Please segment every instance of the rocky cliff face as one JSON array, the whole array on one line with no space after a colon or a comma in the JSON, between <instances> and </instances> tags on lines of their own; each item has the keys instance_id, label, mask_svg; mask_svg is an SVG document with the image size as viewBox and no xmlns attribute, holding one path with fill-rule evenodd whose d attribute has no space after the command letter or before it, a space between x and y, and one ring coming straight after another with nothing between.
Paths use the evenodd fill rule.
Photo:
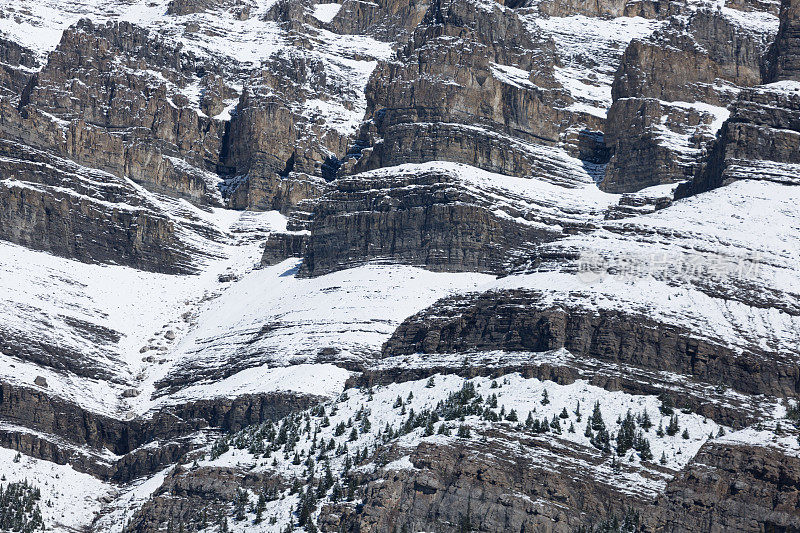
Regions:
<instances>
[{"instance_id":1,"label":"rocky cliff face","mask_svg":"<svg viewBox=\"0 0 800 533\"><path fill-rule=\"evenodd\" d=\"M214 165L220 151L223 131L222 123L196 111L199 102L190 101L202 90L197 74L211 70L210 66L160 40L151 39L146 30L129 23L97 25L88 20L82 20L66 32L22 103L67 121L81 120L81 129L99 129L91 146L68 147L70 157L83 164L129 178L157 192L164 192L199 202L206 201L218 194L206 180L205 172ZM98 150L98 140L106 146Z\"/></svg>"},{"instance_id":2,"label":"rocky cliff face","mask_svg":"<svg viewBox=\"0 0 800 533\"><path fill-rule=\"evenodd\" d=\"M692 463L668 485L665 495L655 503L661 510L658 522L665 531L686 531L701 523L710 530L736 530L741 531L772 530L792 531L799 527L797 512L797 456L778 446L761 447L734 440L720 443L710 443L702 448ZM763 434L766 439L773 439L773 435Z\"/></svg>"},{"instance_id":3,"label":"rocky cliff face","mask_svg":"<svg viewBox=\"0 0 800 533\"><path fill-rule=\"evenodd\" d=\"M796 172L797 118L797 81L791 66L797 53L791 40L792 28L797 18L796 9L790 2L784 2L781 7L780 33L764 58L763 71L764 82L772 82L742 91L730 107L731 116L723 125L709 155L707 166L697 172L695 178L681 187L676 194L683 196L715 188L736 179L762 179L794 184Z\"/></svg>"},{"instance_id":4,"label":"rocky cliff face","mask_svg":"<svg viewBox=\"0 0 800 533\"><path fill-rule=\"evenodd\" d=\"M638 314L542 306L537 308L537 303L545 299L541 292L482 293L473 300L443 301L421 315L413 317L399 327L384 347L384 356L392 356L419 353L464 353L500 350L512 352L542 352L564 348L576 356L655 371L665 371L692 376L696 379L711 383L716 382L750 394L767 392L794 395L797 379L794 366L789 362L767 361L763 353L735 353L725 347L724 343L710 339L693 338L692 332L649 321L647 317Z\"/></svg>"},{"instance_id":5,"label":"rocky cliff face","mask_svg":"<svg viewBox=\"0 0 800 533\"><path fill-rule=\"evenodd\" d=\"M758 22L750 21L734 9L700 9L688 15L682 14L671 17L666 26L645 40L634 40L624 54L612 86L613 104L609 110L606 140L612 154L601 188L611 192L629 192L655 185L685 181L692 178L722 122L728 116L725 108L737 94L739 88L761 84L761 59L774 35L774 17L765 13Z\"/></svg>"},{"instance_id":6,"label":"rocky cliff face","mask_svg":"<svg viewBox=\"0 0 800 533\"><path fill-rule=\"evenodd\" d=\"M539 147L556 145L565 122L572 120L572 114L565 109L573 102L571 95L555 79L552 67L555 63L554 44L534 25L530 25L516 13L495 4L476 6L461 2L434 2L397 59L379 64L366 90L368 127L362 130L362 140L354 157L358 159L353 168L358 171L400 164L444 160L469 164L489 171L570 181L572 176L551 163L551 151Z\"/></svg>"},{"instance_id":7,"label":"rocky cliff face","mask_svg":"<svg viewBox=\"0 0 800 533\"><path fill-rule=\"evenodd\" d=\"M446 173L420 173L413 174L337 181L337 190L324 196L315 206L303 267L310 274L318 275L355 265L368 260L384 260L417 265L440 271L463 271L504 272L516 256L527 254L532 243L556 237L522 221L518 222L504 211L496 212L491 198L477 196L462 188Z\"/></svg>"},{"instance_id":8,"label":"rocky cliff face","mask_svg":"<svg viewBox=\"0 0 800 533\"><path fill-rule=\"evenodd\" d=\"M793 80L797 81L800 70L798 59L800 52L798 48L798 22L800 16L798 3L787 0L781 2L780 25L777 36L770 49L765 61L765 81L770 82L784 80Z\"/></svg>"}]
</instances>

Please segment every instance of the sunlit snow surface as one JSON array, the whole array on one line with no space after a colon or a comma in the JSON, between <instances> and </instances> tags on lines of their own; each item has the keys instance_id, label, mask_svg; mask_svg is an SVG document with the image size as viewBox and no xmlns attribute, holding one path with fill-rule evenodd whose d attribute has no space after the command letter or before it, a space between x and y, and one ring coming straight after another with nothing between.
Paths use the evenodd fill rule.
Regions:
<instances>
[{"instance_id":1,"label":"sunlit snow surface","mask_svg":"<svg viewBox=\"0 0 800 533\"><path fill-rule=\"evenodd\" d=\"M41 493L40 507L43 519L49 531L77 531L88 525L103 505L100 499L114 492L112 486L90 475L77 472L68 465L60 465L26 456L15 458L17 452L0 447L0 463L4 480L0 484L27 481L40 489Z\"/></svg>"},{"instance_id":2,"label":"sunlit snow surface","mask_svg":"<svg viewBox=\"0 0 800 533\"><path fill-rule=\"evenodd\" d=\"M645 38L664 25L664 21L650 20L639 17L622 17L606 20L588 17L580 15L565 17L554 17L544 18L530 16L526 19L530 25L537 26L556 42L556 50L563 66L555 67L556 79L569 91L576 102L570 109L604 118L612 102L611 95L611 84L617 67L625 49L631 40Z\"/></svg>"},{"instance_id":3,"label":"sunlit snow surface","mask_svg":"<svg viewBox=\"0 0 800 533\"><path fill-rule=\"evenodd\" d=\"M800 261L800 192L776 183L740 182L676 204L653 215L603 222L603 212L620 199L597 189L591 172L562 149L519 144L564 170L568 179L530 180L494 174L463 165L437 162L375 171L371 174L435 170L452 173L461 186L496 200L498 216L508 216L509 208L533 214L519 222L547 224L578 223L597 228L551 246L576 253L584 263L631 267L574 272L581 264L521 273L501 279L475 273L433 273L414 267L371 264L311 279L297 278L298 257L268 268L256 268L266 234L286 229L286 218L276 212L258 213L199 209L184 202L151 196L174 221L196 220L222 235L216 242L190 232L181 236L208 254L197 276L173 276L144 272L121 266L84 264L0 241L0 328L37 341L54 343L80 354L87 371L79 376L0 354L0 373L7 382L33 388L36 376L46 377L48 394L62 397L95 412L123 419L141 415L163 406L195 399L285 390L336 398L351 373L334 362L366 362L373 358L401 321L448 295L494 289L521 288L542 291L544 302L632 311L713 335L736 348L754 344L791 356L800 344L800 282L796 268ZM125 20L139 24L199 56L219 60L242 87L249 71L289 45L277 24L263 19L275 0L254 1L251 16L242 22L225 8L180 17L166 16L168 0L0 0L0 33L36 52L41 62L57 46L63 30L84 16L96 21ZM555 40L561 63L555 75L576 101L571 110L604 118L611 101L610 85L623 50L630 40L647 37L664 23L637 18L602 20L576 16L527 20ZM116 499L100 526L116 530L163 482L165 471L121 490L65 467L25 457L15 464L12 452L0 448L0 462L9 481L26 478L38 485L54 507L42 507L48 525L64 528L88 525L106 493ZM313 52L335 79L347 81L356 99L316 98L303 103L302 115L312 120L324 116L329 125L343 134L354 132L363 118L367 103L362 90L378 60L391 57L391 46L364 36L343 36L318 28L311 37ZM628 410L648 409L657 426L657 398L605 391L581 381L565 386L511 375L498 391L500 405L516 409L523 420L531 409L548 418L580 401L586 417L593 402L600 400L607 424ZM460 377L438 375L436 388L427 388L424 380L376 388L373 400L364 391L351 393L323 436L365 404L371 409L374 427L399 423L402 417L391 406L396 396L413 391L415 409L431 406L464 383ZM670 472L685 466L718 425L697 415L678 413L691 438L651 439L656 459L664 452ZM669 474L652 474L634 457L634 472L615 480L631 493L649 496L663 488ZM751 428L723 436L724 442L775 446L797 454L796 441ZM206 464L268 469L267 461L236 450ZM745 13L724 8L723 14L745 28L776 24L774 16ZM530 73L504 65L492 65L492 75L511 85L527 86ZM708 131L713 134L727 117L727 110L695 102L669 102L672 106L697 109L713 115ZM119 333L119 341L100 341L73 328L75 319ZM315 4L310 14L324 25L337 15L339 4ZM690 145L687 137L662 128L658 140L680 151ZM270 503L266 514L287 517L296 497ZM574 434L562 433L563 446L589 446L579 426ZM408 454L381 468L413 469ZM181 89L192 102L198 102L198 84ZM799 86L783 81L769 88L794 93ZM419 431L401 438L409 449L422 438ZM300 468L282 460L276 468L287 475ZM473 379L483 395L489 392L490 379ZM92 368L113 375L113 380L91 378ZM614 475L607 464L593 473L599 477ZM539 403L544 387L550 392L551 405ZM360 435L358 446L370 444L375 435ZM228 121L235 100L217 118ZM428 441L451 442L455 437L431 436ZM497 3L487 0L483 7L497 10ZM202 32L185 31L194 22ZM469 419L478 430L487 423ZM718 269L709 277L702 266ZM531 455L547 464L553 458Z\"/></svg>"},{"instance_id":4,"label":"sunlit snow surface","mask_svg":"<svg viewBox=\"0 0 800 533\"><path fill-rule=\"evenodd\" d=\"M800 333L800 281L796 267L800 262L800 188L762 181L738 181L716 190L683 200L654 214L606 222L599 231L566 239L547 246L580 255L580 259L545 271L499 279L496 288L522 288L542 290L546 299L575 306L626 310L682 326L700 336L706 335L721 339L735 348L756 346L785 357L796 357Z\"/></svg>"},{"instance_id":5,"label":"sunlit snow surface","mask_svg":"<svg viewBox=\"0 0 800 533\"><path fill-rule=\"evenodd\" d=\"M340 358L373 356L401 320L453 292L472 290L492 277L478 274L441 274L404 266L367 266L311 279L296 278L296 258L263 270L251 270L259 251L257 242L232 248L231 256L215 263L199 276L172 276L142 272L123 266L88 265L0 242L0 293L5 304L4 327L34 338L40 336L76 344L75 349L84 354L96 353L97 363L112 368L122 382L118 384L55 371L3 355L0 360L10 381L30 386L37 375L46 377L50 390L94 411L121 417L129 411L142 412L158 405L149 400L155 382L165 377L172 368L207 370L221 367L245 355L253 356L256 366L262 366L259 355L272 367L314 359L322 348L336 348ZM191 390L201 397L282 390L333 395L341 389L345 375L327 365L296 372L340 376L324 388L317 379L300 379L289 370L269 378L268 368L229 378L211 387L205 380L179 397L186 400ZM77 339L64 318L71 316L103 325L122 333L122 341L102 351L93 350L91 339ZM222 283L216 278L232 264L250 268L237 283ZM138 398L113 401L128 386L141 389ZM270 324L275 329L251 343L252 337ZM188 313L191 323L181 318Z\"/></svg>"},{"instance_id":6,"label":"sunlit snow surface","mask_svg":"<svg viewBox=\"0 0 800 533\"><path fill-rule=\"evenodd\" d=\"M43 56L55 48L64 29L83 18L89 18L97 22L123 20L149 27L163 35L171 37L185 44L189 49L205 55L228 56L245 63L249 62L256 64L270 55L283 43L275 23L261 20L264 14L277 0L267 0L262 2L247 21L235 20L233 14L225 10L215 10L209 13L198 13L182 17L167 17L168 0L44 0L40 1L20 0L3 0L0 4L0 31L12 37L23 46L37 51ZM184 25L190 20L202 21L207 32L196 34L183 32Z\"/></svg>"}]
</instances>

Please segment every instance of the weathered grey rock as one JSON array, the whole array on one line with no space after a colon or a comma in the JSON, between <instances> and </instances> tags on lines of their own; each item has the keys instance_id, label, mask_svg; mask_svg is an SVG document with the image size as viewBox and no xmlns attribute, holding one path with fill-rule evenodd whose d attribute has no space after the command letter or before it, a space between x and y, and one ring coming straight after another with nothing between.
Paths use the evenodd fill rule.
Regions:
<instances>
[{"instance_id":1,"label":"weathered grey rock","mask_svg":"<svg viewBox=\"0 0 800 533\"><path fill-rule=\"evenodd\" d=\"M545 0L537 5L541 12L550 16L564 17L579 14L591 17L616 17L625 16L630 17L639 16L647 18L664 18L679 13L682 7L681 3L668 0L643 1L639 0L598 0L591 2L583 2L579 0Z\"/></svg>"},{"instance_id":2,"label":"weathered grey rock","mask_svg":"<svg viewBox=\"0 0 800 533\"><path fill-rule=\"evenodd\" d=\"M349 137L322 120L313 119L303 112L305 101L316 97L329 98L325 93L340 92L345 97L353 88L339 86L340 80L330 76L321 60L299 49L288 49L272 57L265 67L250 78L233 115L221 159L227 173L236 177L230 187L231 205L236 208L263 210L277 209L286 212L295 207L302 200L319 196L324 188L324 178L333 178L338 168L338 158L346 152Z\"/></svg>"},{"instance_id":3,"label":"weathered grey rock","mask_svg":"<svg viewBox=\"0 0 800 533\"><path fill-rule=\"evenodd\" d=\"M211 9L218 8L229 5L234 4L235 0L170 0L167 9L167 14L179 16L199 13Z\"/></svg>"},{"instance_id":4,"label":"weathered grey rock","mask_svg":"<svg viewBox=\"0 0 800 533\"><path fill-rule=\"evenodd\" d=\"M80 167L73 163L23 145L0 141L0 152L4 157L0 163L0 170L16 179L0 182L0 239L86 262L120 263L151 271L170 273L186 273L195 271L187 248L177 239L175 223L114 176ZM117 209L109 209L109 204L116 205Z\"/></svg>"},{"instance_id":5,"label":"weathered grey rock","mask_svg":"<svg viewBox=\"0 0 800 533\"><path fill-rule=\"evenodd\" d=\"M785 80L791 80L800 81L800 3L796 0L782 0L780 14L780 25L777 36L765 59L765 83Z\"/></svg>"},{"instance_id":6,"label":"weathered grey rock","mask_svg":"<svg viewBox=\"0 0 800 533\"><path fill-rule=\"evenodd\" d=\"M539 352L564 348L576 356L652 370L678 372L712 384L720 383L744 393L787 397L798 393L799 368L788 359L776 354L765 353L755 346L748 352L741 353L709 338L697 336L683 328L655 321L646 316L613 310L590 310L565 306L541 306L536 304L544 295L536 291L511 290L490 292L445 299L402 323L383 347L384 357L418 353L452 353L493 350Z\"/></svg>"},{"instance_id":7,"label":"weathered grey rock","mask_svg":"<svg viewBox=\"0 0 800 533\"><path fill-rule=\"evenodd\" d=\"M763 86L742 91L731 107L731 117L722 127L704 168L698 172L694 180L683 185L676 191L676 197L681 198L716 188L737 179L761 179L791 184L800 184L800 86L783 88L779 87Z\"/></svg>"},{"instance_id":8,"label":"weathered grey rock","mask_svg":"<svg viewBox=\"0 0 800 533\"><path fill-rule=\"evenodd\" d=\"M322 197L315 205L302 270L305 274L318 275L354 266L371 260L399 262L439 271L475 271L499 273L505 271L518 256L527 254L536 243L557 238L561 232L552 232L496 213L493 199L468 190L447 174L431 171L419 173L411 171L386 176L369 174L340 179L333 183L334 190Z\"/></svg>"},{"instance_id":9,"label":"weathered grey rock","mask_svg":"<svg viewBox=\"0 0 800 533\"><path fill-rule=\"evenodd\" d=\"M60 42L21 103L23 109L33 107L69 122L81 135L65 145L47 145L41 137L35 145L47 149L58 149L79 163L132 179L157 192L184 197L196 203L218 202L217 193L208 186L215 179L207 174L215 169L222 144L224 129L221 122L202 114L183 92L190 85L201 82L199 73L211 72L213 68L150 34L147 30L125 22L96 25L88 20L82 20L65 31ZM84 141L91 135L91 143Z\"/></svg>"},{"instance_id":10,"label":"weathered grey rock","mask_svg":"<svg viewBox=\"0 0 800 533\"><path fill-rule=\"evenodd\" d=\"M686 22L678 18L671 19L669 25L645 40L634 39L626 50L612 87L612 97L616 100L627 98L655 98L668 101L702 101L715 105L727 104L736 93L714 85L720 81L727 81L738 86L755 86L761 81L760 68L761 56L774 35L768 26L757 32L741 26L718 11L701 9L691 15Z\"/></svg>"},{"instance_id":11,"label":"weathered grey rock","mask_svg":"<svg viewBox=\"0 0 800 533\"><path fill-rule=\"evenodd\" d=\"M488 170L520 176L532 175L546 176L560 171L547 163L547 150L536 151L538 145L552 146L558 143L565 124L574 118L565 110L572 102L571 95L556 82L552 68L555 62L552 42L527 25L511 10L492 5L476 7L469 2L434 1L408 43L395 59L378 65L367 88L369 127L362 130L362 139L352 153L358 160L351 171L356 172L411 162L419 163L438 159L466 163Z\"/></svg>"},{"instance_id":12,"label":"weathered grey rock","mask_svg":"<svg viewBox=\"0 0 800 533\"><path fill-rule=\"evenodd\" d=\"M379 39L392 42L404 42L410 37L417 25L421 22L431 3L431 0L380 0L368 3L358 0L343 0L340 10L331 22L331 28L338 33L353 34L367 34L372 35Z\"/></svg>"},{"instance_id":13,"label":"weathered grey rock","mask_svg":"<svg viewBox=\"0 0 800 533\"><path fill-rule=\"evenodd\" d=\"M706 531L757 532L762 531L797 531L800 527L800 460L794 453L786 453L778 447L750 445L744 443L711 441L705 444L690 464L669 483L664 494L644 514L658 531L671 532L697 531L701 528ZM768 439L770 435L765 432L763 436Z\"/></svg>"},{"instance_id":14,"label":"weathered grey rock","mask_svg":"<svg viewBox=\"0 0 800 533\"><path fill-rule=\"evenodd\" d=\"M18 386L3 382L0 386L0 418L10 426L0 433L0 442L31 455L61 464L69 463L81 470L101 478L126 482L140 476L153 473L167 464L174 463L178 457L199 445L196 439L181 439L203 428L216 428L226 431L237 431L246 426L282 418L294 411L307 408L319 402L319 397L289 393L273 393L226 398L199 400L166 408L143 417L124 421L89 411L72 402L40 390ZM101 453L104 449L122 457L117 463L109 463L107 455ZM33 431L36 438L19 437L20 431L13 430L13 426L18 426L23 434ZM159 445L147 450L140 450L143 445L161 441Z\"/></svg>"},{"instance_id":15,"label":"weathered grey rock","mask_svg":"<svg viewBox=\"0 0 800 533\"><path fill-rule=\"evenodd\" d=\"M725 113L721 108L714 113L702 109L672 104L655 98L626 98L615 101L609 113L604 139L612 154L600 187L607 192L619 193L634 192L651 186L682 182L693 178L708 153L719 123L718 114Z\"/></svg>"},{"instance_id":16,"label":"weathered grey rock","mask_svg":"<svg viewBox=\"0 0 800 533\"><path fill-rule=\"evenodd\" d=\"M404 528L410 531L431 531L454 532L468 530L499 532L506 531L538 531L566 533L612 514L620 514L634 499L593 474L593 468L604 461L603 456L593 450L577 446L569 448L507 428L486 431L489 442L464 441L445 444L424 443L412 448L409 459L414 468L378 470L375 474L366 476L363 503L353 511L333 506L323 509L320 522L325 531L389 531Z\"/></svg>"},{"instance_id":17,"label":"weathered grey rock","mask_svg":"<svg viewBox=\"0 0 800 533\"><path fill-rule=\"evenodd\" d=\"M251 490L260 494L267 490L285 490L286 484L280 477L254 473L248 473L232 468L216 468L212 467L192 468L178 466L169 473L161 486L151 498L137 511L123 530L127 533L154 533L162 531L171 523L178 523L189 530L201 530L211 526L216 527L222 517L228 518L230 503L236 499L237 490L244 489Z\"/></svg>"},{"instance_id":18,"label":"weathered grey rock","mask_svg":"<svg viewBox=\"0 0 800 533\"><path fill-rule=\"evenodd\" d=\"M0 36L0 95L16 101L31 81L39 65L35 53L17 43Z\"/></svg>"},{"instance_id":19,"label":"weathered grey rock","mask_svg":"<svg viewBox=\"0 0 800 533\"><path fill-rule=\"evenodd\" d=\"M698 102L723 107L731 103L739 88L761 84L761 57L773 35L771 26L755 29L740 25L736 20L717 10L701 9L686 17L673 17L666 28L643 40L634 39L625 51L612 87L613 104L608 114L605 141L612 155L601 188L609 192L632 192L654 185L690 180L699 169L713 139L722 109L712 112L702 107L692 107L686 103Z\"/></svg>"},{"instance_id":20,"label":"weathered grey rock","mask_svg":"<svg viewBox=\"0 0 800 533\"><path fill-rule=\"evenodd\" d=\"M270 235L267 239L261 261L262 266L269 266L277 264L290 257L301 257L305 254L309 238L309 234L305 232L297 233L275 233Z\"/></svg>"},{"instance_id":21,"label":"weathered grey rock","mask_svg":"<svg viewBox=\"0 0 800 533\"><path fill-rule=\"evenodd\" d=\"M704 168L697 172L694 180L680 187L675 193L678 198L684 197L713 189L737 179L763 179L793 184L800 183L800 150L800 85L793 69L797 59L797 31L798 8L795 2L782 3L779 34L765 59L765 78L776 83L742 91L731 106L731 117L722 127Z\"/></svg>"}]
</instances>

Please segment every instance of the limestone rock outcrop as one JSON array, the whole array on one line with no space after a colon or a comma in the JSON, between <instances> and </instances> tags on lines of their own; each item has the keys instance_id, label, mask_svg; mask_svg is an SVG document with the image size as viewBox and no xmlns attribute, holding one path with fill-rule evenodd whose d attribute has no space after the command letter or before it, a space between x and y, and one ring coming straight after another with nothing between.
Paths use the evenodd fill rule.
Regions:
<instances>
[{"instance_id":1,"label":"limestone rock outcrop","mask_svg":"<svg viewBox=\"0 0 800 533\"><path fill-rule=\"evenodd\" d=\"M304 272L316 276L372 260L397 262L420 266L439 271L472 271L500 273L507 269L516 256L521 255L534 243L555 238L555 234L495 213L492 200L466 190L448 174L435 171L373 178L361 177L337 180L333 191L322 197L315 205L303 265Z\"/></svg>"},{"instance_id":2,"label":"limestone rock outcrop","mask_svg":"<svg viewBox=\"0 0 800 533\"><path fill-rule=\"evenodd\" d=\"M726 7L725 10L700 9L688 16L671 17L667 26L644 40L634 39L626 50L612 86L613 104L609 110L605 141L612 155L600 188L610 192L632 192L651 186L690 180L698 170L718 129L727 117L726 106L732 102L741 87L750 87L761 83L761 59L774 35L774 17L768 14L745 15Z\"/></svg>"},{"instance_id":3,"label":"limestone rock outcrop","mask_svg":"<svg viewBox=\"0 0 800 533\"><path fill-rule=\"evenodd\" d=\"M800 81L800 4L795 0L782 0L780 14L780 24L777 36L769 51L765 61L765 82L788 80Z\"/></svg>"}]
</instances>

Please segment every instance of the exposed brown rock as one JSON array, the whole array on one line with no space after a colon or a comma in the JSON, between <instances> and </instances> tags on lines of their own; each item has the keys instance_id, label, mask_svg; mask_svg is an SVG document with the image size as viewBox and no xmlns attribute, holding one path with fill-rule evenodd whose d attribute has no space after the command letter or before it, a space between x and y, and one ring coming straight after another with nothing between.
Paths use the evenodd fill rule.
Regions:
<instances>
[{"instance_id":1,"label":"exposed brown rock","mask_svg":"<svg viewBox=\"0 0 800 533\"><path fill-rule=\"evenodd\" d=\"M423 443L410 450L409 460L413 468L379 470L367 479L363 503L354 512L346 513L335 507L324 509L320 520L326 531L389 531L404 528L410 531L436 530L445 532L471 530L499 532L504 531L541 531L566 533L611 514L621 512L634 498L592 474L604 458L596 451L579 447L568 449L553 442L498 428L485 434L491 440L486 443L473 441L448 444Z\"/></svg>"},{"instance_id":2,"label":"exposed brown rock","mask_svg":"<svg viewBox=\"0 0 800 533\"><path fill-rule=\"evenodd\" d=\"M694 180L682 185L676 192L677 197L682 198L718 187L737 179L761 179L790 184L800 183L798 172L800 168L800 153L797 148L800 143L800 91L766 86L742 91L731 107L731 116L721 129L706 166L698 173Z\"/></svg>"},{"instance_id":3,"label":"exposed brown rock","mask_svg":"<svg viewBox=\"0 0 800 533\"><path fill-rule=\"evenodd\" d=\"M555 170L543 160L546 156L525 144L553 146L557 143L565 122L573 119L572 114L563 110L571 104L571 96L555 82L552 69L554 62L553 44L527 25L511 10L489 5L475 7L468 2L434 1L408 43L395 60L379 63L367 88L368 115L373 127L362 130L362 142L354 154L359 160L351 170L355 172L411 162L419 163L438 159L466 163L488 170L520 176L530 175L547 176Z\"/></svg>"},{"instance_id":4,"label":"exposed brown rock","mask_svg":"<svg viewBox=\"0 0 800 533\"><path fill-rule=\"evenodd\" d=\"M672 17L667 27L644 40L634 39L626 49L612 87L613 105L609 111L605 140L612 154L601 188L610 192L632 192L654 185L690 180L700 167L715 133L708 128L715 120L714 115L701 109L687 108L686 103L700 102L722 107L727 106L737 94L738 88L761 84L761 58L773 35L770 26L757 30L740 25L719 10L701 9L687 17Z\"/></svg>"},{"instance_id":5,"label":"exposed brown rock","mask_svg":"<svg viewBox=\"0 0 800 533\"><path fill-rule=\"evenodd\" d=\"M477 294L464 297L445 299L401 324L384 346L384 356L420 353L451 353L495 350L540 352L562 348L579 357L584 356L612 363L620 363L646 369L681 373L709 383L720 383L745 393L790 397L798 392L798 368L789 360L762 352L757 348L741 354L708 336L700 337L691 331L655 321L645 316L610 310L591 310L558 306L544 307L536 305L543 295L534 291L511 290Z\"/></svg>"},{"instance_id":6,"label":"exposed brown rock","mask_svg":"<svg viewBox=\"0 0 800 533\"><path fill-rule=\"evenodd\" d=\"M711 442L705 444L691 463L668 484L665 492L647 512L658 531L671 532L704 530L742 532L777 531L800 531L800 459L793 453L786 453L778 447L749 445L742 443ZM771 438L765 432L764 438Z\"/></svg>"},{"instance_id":7,"label":"exposed brown rock","mask_svg":"<svg viewBox=\"0 0 800 533\"><path fill-rule=\"evenodd\" d=\"M512 261L535 243L556 238L558 234L496 214L490 198L468 190L447 174L431 171L383 176L362 175L334 182L335 189L321 198L315 206L302 269L306 274L317 275L357 265L372 260L400 262L440 271L462 271L503 272Z\"/></svg>"},{"instance_id":8,"label":"exposed brown rock","mask_svg":"<svg viewBox=\"0 0 800 533\"><path fill-rule=\"evenodd\" d=\"M337 33L364 34L372 35L379 39L394 42L402 42L408 39L416 27L422 20L430 5L431 0L379 0L375 2L365 2L358 0L343 0L340 10L331 22L331 26Z\"/></svg>"},{"instance_id":9,"label":"exposed brown rock","mask_svg":"<svg viewBox=\"0 0 800 533\"><path fill-rule=\"evenodd\" d=\"M796 0L782 0L780 14L780 25L777 36L768 53L765 63L765 83L784 80L791 80L800 81L800 3Z\"/></svg>"},{"instance_id":10,"label":"exposed brown rock","mask_svg":"<svg viewBox=\"0 0 800 533\"><path fill-rule=\"evenodd\" d=\"M85 19L66 30L56 50L50 56L23 104L51 114L76 126L84 140L88 130L96 129L89 144L76 138L62 148L64 153L81 164L102 169L122 177L128 177L156 191L181 196L198 203L214 201L215 192L209 189L210 178L204 173L214 169L221 149L223 132L222 122L201 114L183 93L189 85L201 83L199 74L211 69L193 57L150 35L148 31L126 22L97 25ZM43 139L38 139L37 147L56 148L42 143ZM169 158L182 158L180 164Z\"/></svg>"}]
</instances>

